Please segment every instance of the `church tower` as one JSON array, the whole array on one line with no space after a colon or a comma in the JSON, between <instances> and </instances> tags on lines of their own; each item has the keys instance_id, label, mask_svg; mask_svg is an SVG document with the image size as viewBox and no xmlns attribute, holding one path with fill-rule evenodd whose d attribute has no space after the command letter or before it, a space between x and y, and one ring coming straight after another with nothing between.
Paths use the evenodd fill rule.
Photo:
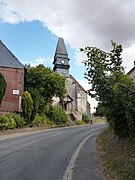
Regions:
<instances>
[{"instance_id":1,"label":"church tower","mask_svg":"<svg viewBox=\"0 0 135 180\"><path fill-rule=\"evenodd\" d=\"M64 39L59 37L55 53L54 58L53 65L54 63L54 69L53 67L54 72L56 72L66 77L69 77L69 69L70 67L69 62L70 58L69 60L66 48L64 41Z\"/></svg>"}]
</instances>

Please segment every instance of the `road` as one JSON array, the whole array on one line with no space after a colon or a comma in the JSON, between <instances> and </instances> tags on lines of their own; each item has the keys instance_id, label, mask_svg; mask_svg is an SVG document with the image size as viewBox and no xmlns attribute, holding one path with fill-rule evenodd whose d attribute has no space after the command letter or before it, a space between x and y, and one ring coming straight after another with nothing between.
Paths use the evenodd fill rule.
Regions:
<instances>
[{"instance_id":1,"label":"road","mask_svg":"<svg viewBox=\"0 0 135 180\"><path fill-rule=\"evenodd\" d=\"M98 132L102 128L106 126L103 124L94 124L92 125L77 127L64 128L49 130L22 136L4 140L0 140L0 180L58 180L62 179L64 173L70 161L70 159L77 148L84 138L91 134Z\"/></svg>"}]
</instances>

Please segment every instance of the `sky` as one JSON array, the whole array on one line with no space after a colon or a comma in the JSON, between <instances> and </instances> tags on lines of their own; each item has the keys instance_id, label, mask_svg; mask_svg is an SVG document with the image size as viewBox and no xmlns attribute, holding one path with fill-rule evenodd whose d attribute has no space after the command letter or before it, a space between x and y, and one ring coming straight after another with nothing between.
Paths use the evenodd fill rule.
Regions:
<instances>
[{"instance_id":1,"label":"sky","mask_svg":"<svg viewBox=\"0 0 135 180\"><path fill-rule=\"evenodd\" d=\"M123 51L122 55L123 61L123 65L126 73L134 66L135 54L135 0L60 0L0 0L0 39L23 64L30 64L33 66L40 64L44 64L45 66L53 68L52 64L57 42L59 37L63 37L65 42L70 60L70 72L76 79L86 90L90 88L90 86L84 78L85 69L82 62L85 58L84 54L79 51L79 48L87 46L95 46L106 51L111 51L111 40L123 46ZM93 110L97 103L94 99L89 99L93 112Z\"/></svg>"}]
</instances>

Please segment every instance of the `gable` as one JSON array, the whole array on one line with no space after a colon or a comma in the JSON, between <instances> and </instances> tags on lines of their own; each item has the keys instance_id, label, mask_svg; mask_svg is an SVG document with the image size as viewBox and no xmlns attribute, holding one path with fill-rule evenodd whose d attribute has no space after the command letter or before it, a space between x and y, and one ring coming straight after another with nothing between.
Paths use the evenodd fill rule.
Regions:
<instances>
[{"instance_id":1,"label":"gable","mask_svg":"<svg viewBox=\"0 0 135 180\"><path fill-rule=\"evenodd\" d=\"M19 68L22 68L20 69L24 68L23 64L19 62L19 61L12 53L2 42L1 40L0 43L0 66L3 67Z\"/></svg>"},{"instance_id":2,"label":"gable","mask_svg":"<svg viewBox=\"0 0 135 180\"><path fill-rule=\"evenodd\" d=\"M79 90L82 91L87 92L85 90L78 82L71 74L70 76L74 84L76 84Z\"/></svg>"}]
</instances>

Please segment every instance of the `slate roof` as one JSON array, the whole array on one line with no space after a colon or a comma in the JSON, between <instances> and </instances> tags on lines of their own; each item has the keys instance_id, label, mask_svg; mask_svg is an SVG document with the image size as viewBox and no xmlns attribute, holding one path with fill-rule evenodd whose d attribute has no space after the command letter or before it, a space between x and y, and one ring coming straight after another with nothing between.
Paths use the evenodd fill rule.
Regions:
<instances>
[{"instance_id":1,"label":"slate roof","mask_svg":"<svg viewBox=\"0 0 135 180\"><path fill-rule=\"evenodd\" d=\"M20 69L24 68L24 65L20 62L19 61L12 53L2 42L0 39L0 67L4 67L19 68L19 69L22 68Z\"/></svg>"},{"instance_id":2,"label":"slate roof","mask_svg":"<svg viewBox=\"0 0 135 180\"><path fill-rule=\"evenodd\" d=\"M60 37L59 37L56 49L54 58L60 57L64 58L68 58L68 55L64 41L64 39Z\"/></svg>"}]
</instances>

